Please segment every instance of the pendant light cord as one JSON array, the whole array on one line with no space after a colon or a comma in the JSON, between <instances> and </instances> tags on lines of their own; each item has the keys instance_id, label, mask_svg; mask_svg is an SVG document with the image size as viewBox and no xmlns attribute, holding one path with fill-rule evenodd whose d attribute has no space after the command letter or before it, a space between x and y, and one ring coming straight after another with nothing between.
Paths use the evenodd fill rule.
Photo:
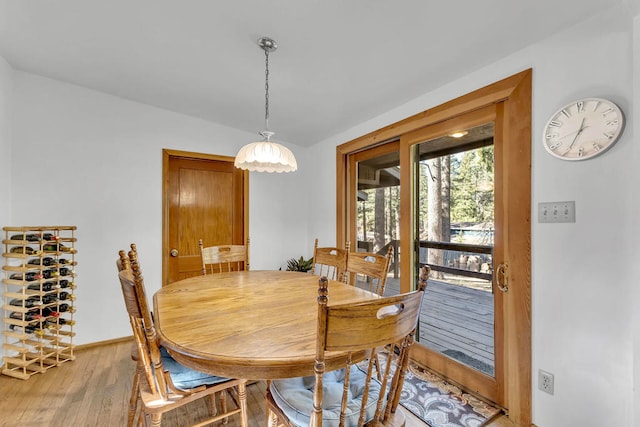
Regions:
<instances>
[{"instance_id":1,"label":"pendant light cord","mask_svg":"<svg viewBox=\"0 0 640 427\"><path fill-rule=\"evenodd\" d=\"M269 118L269 49L265 49L265 107L265 131L269 130L268 122Z\"/></svg>"}]
</instances>

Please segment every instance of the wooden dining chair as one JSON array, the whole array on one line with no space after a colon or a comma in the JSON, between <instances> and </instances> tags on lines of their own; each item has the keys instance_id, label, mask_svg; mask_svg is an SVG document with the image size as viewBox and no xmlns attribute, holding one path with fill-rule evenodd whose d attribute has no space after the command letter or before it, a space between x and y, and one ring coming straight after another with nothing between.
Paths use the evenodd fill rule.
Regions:
<instances>
[{"instance_id":1,"label":"wooden dining chair","mask_svg":"<svg viewBox=\"0 0 640 427\"><path fill-rule=\"evenodd\" d=\"M190 369L179 364L162 348L158 345L154 323L146 298L143 278L138 266L137 253L134 246L128 255L130 268L124 268L118 273L122 291L138 352L140 371L137 394L141 405L139 424L151 418L152 426L160 426L163 413L202 398L207 398L209 402L210 417L202 423L194 425L203 425L226 419L239 413L241 427L248 427L245 380L223 378ZM234 409L227 409L227 395L234 403ZM220 396L220 413L216 407L216 395ZM127 265L120 254L123 267ZM135 421L129 416L131 424Z\"/></svg>"},{"instance_id":2,"label":"wooden dining chair","mask_svg":"<svg viewBox=\"0 0 640 427\"><path fill-rule=\"evenodd\" d=\"M316 237L314 245L314 252L311 272L315 275L326 277L331 280L343 281L343 277L346 269L348 253L349 255L350 242L346 242L344 249L333 247L318 247L318 240Z\"/></svg>"},{"instance_id":3,"label":"wooden dining chair","mask_svg":"<svg viewBox=\"0 0 640 427\"><path fill-rule=\"evenodd\" d=\"M249 240L248 238L245 245L223 245L204 247L203 240L199 239L198 244L200 248L202 263L202 275L225 272L228 271L249 271Z\"/></svg>"},{"instance_id":4,"label":"wooden dining chair","mask_svg":"<svg viewBox=\"0 0 640 427\"><path fill-rule=\"evenodd\" d=\"M404 426L404 414L397 409L409 359L409 350L413 342L426 284L420 281L418 291L356 303L328 306L329 292L327 279L322 277L319 282L315 375L311 377L273 380L267 389L266 404L269 427L283 426L364 426ZM336 351L348 352L344 368L328 372L324 371L325 353ZM351 358L366 349L368 355L385 348L395 349L387 353L381 366L379 381L373 356L362 362Z\"/></svg>"},{"instance_id":5,"label":"wooden dining chair","mask_svg":"<svg viewBox=\"0 0 640 427\"><path fill-rule=\"evenodd\" d=\"M368 252L351 252L347 259L346 272L344 276L344 282L375 293L382 296L384 293L389 268L393 254L393 248L390 244L385 255Z\"/></svg>"},{"instance_id":6,"label":"wooden dining chair","mask_svg":"<svg viewBox=\"0 0 640 427\"><path fill-rule=\"evenodd\" d=\"M129 404L128 420L127 425L129 427L133 425L137 411L140 398L138 390L139 388L139 382L142 370L142 366L140 362L137 346L135 340L131 348L131 358L136 364L136 369L132 383L132 387ZM118 259L116 261L116 265L118 272L131 269L131 264L129 259L124 250L120 250ZM131 245L131 252L137 257L137 247L133 242Z\"/></svg>"}]
</instances>

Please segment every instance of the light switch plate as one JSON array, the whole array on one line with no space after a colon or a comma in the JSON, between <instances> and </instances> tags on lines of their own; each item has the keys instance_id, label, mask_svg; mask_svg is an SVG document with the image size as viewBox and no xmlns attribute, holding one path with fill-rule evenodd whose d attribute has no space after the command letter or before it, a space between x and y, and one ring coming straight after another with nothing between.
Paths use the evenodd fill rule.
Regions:
<instances>
[{"instance_id":1,"label":"light switch plate","mask_svg":"<svg viewBox=\"0 0 640 427\"><path fill-rule=\"evenodd\" d=\"M561 202L540 202L538 205L538 223L575 223L575 201L563 201Z\"/></svg>"}]
</instances>

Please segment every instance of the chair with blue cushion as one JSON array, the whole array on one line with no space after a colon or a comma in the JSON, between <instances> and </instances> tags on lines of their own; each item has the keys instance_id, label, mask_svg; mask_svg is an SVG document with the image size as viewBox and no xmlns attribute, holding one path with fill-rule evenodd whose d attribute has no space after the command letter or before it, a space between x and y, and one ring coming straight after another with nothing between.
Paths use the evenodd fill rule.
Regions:
<instances>
[{"instance_id":1,"label":"chair with blue cushion","mask_svg":"<svg viewBox=\"0 0 640 427\"><path fill-rule=\"evenodd\" d=\"M409 350L413 342L427 280L420 280L418 290L409 293L361 302L329 306L328 280L322 276L319 287L315 371L315 375L307 377L273 380L267 391L266 404L269 427L284 426L293 427L312 426L316 427L351 426L404 426L404 415L398 406L406 369L409 361ZM325 353L335 351L348 352L344 367L336 371L324 372ZM382 358L380 368L376 368L372 355L386 348L386 357Z\"/></svg>"},{"instance_id":2,"label":"chair with blue cushion","mask_svg":"<svg viewBox=\"0 0 640 427\"><path fill-rule=\"evenodd\" d=\"M128 255L129 263L121 261L122 269L118 272L125 304L130 320L137 349L140 375L137 394L141 403L140 423L151 419L152 426L160 426L163 414L178 407L202 398L208 398L211 417L196 424L203 425L226 419L231 416L239 414L241 427L248 427L246 396L246 380L232 379L214 376L184 367L174 360L167 351L158 345L154 323L146 298L143 279L139 267L134 245ZM234 401L233 409L227 409L226 400L227 394ZM216 395L220 396L220 413L216 407ZM130 423L134 422L130 415Z\"/></svg>"}]
</instances>

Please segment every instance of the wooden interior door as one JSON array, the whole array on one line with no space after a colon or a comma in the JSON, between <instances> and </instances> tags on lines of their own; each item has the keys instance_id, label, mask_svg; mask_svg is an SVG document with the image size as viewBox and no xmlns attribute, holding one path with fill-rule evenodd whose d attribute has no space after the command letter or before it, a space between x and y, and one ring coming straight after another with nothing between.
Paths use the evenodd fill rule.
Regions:
<instances>
[{"instance_id":1,"label":"wooden interior door","mask_svg":"<svg viewBox=\"0 0 640 427\"><path fill-rule=\"evenodd\" d=\"M201 261L198 240L202 239L205 246L211 246L223 244L246 244L248 239L248 172L234 168L234 157L218 156L169 150L163 150L163 285L179 280L201 274Z\"/></svg>"}]
</instances>

